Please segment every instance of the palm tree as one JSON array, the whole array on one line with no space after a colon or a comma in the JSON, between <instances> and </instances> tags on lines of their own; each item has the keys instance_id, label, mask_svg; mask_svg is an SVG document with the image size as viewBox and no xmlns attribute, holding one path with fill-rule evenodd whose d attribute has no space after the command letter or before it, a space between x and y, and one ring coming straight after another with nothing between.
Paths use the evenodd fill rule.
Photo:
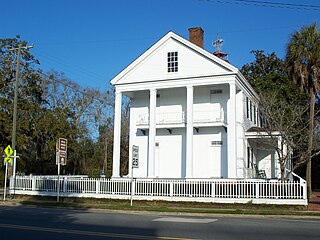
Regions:
<instances>
[{"instance_id":1,"label":"palm tree","mask_svg":"<svg viewBox=\"0 0 320 240\"><path fill-rule=\"evenodd\" d=\"M306 171L307 191L308 199L310 198L311 192L311 163L313 144L314 121L315 111L315 102L316 94L320 91L320 86L319 82L320 78L320 32L315 22L311 26L303 27L298 31L292 34L287 48L286 59L288 65L289 75L300 88L301 92L305 93L310 96L309 111L309 121L308 146L306 164Z\"/></svg>"}]
</instances>

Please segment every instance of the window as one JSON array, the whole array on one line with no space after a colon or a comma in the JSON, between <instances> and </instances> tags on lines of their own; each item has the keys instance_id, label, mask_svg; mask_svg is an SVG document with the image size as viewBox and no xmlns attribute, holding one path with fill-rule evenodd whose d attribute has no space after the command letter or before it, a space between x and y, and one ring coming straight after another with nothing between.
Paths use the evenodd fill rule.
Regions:
<instances>
[{"instance_id":1,"label":"window","mask_svg":"<svg viewBox=\"0 0 320 240\"><path fill-rule=\"evenodd\" d=\"M252 103L250 100L250 119L252 122L253 118L253 113L252 115L253 112L252 107Z\"/></svg>"},{"instance_id":2,"label":"window","mask_svg":"<svg viewBox=\"0 0 320 240\"><path fill-rule=\"evenodd\" d=\"M251 164L250 155L250 147L247 147L247 168L250 168L250 162Z\"/></svg>"},{"instance_id":3,"label":"window","mask_svg":"<svg viewBox=\"0 0 320 240\"><path fill-rule=\"evenodd\" d=\"M257 118L256 111L256 107L254 104L253 108L254 118L254 122L255 126L257 122L256 116Z\"/></svg>"},{"instance_id":4,"label":"window","mask_svg":"<svg viewBox=\"0 0 320 240\"><path fill-rule=\"evenodd\" d=\"M168 51L167 56L168 72L178 72L178 52L169 52Z\"/></svg>"},{"instance_id":5,"label":"window","mask_svg":"<svg viewBox=\"0 0 320 240\"><path fill-rule=\"evenodd\" d=\"M246 110L247 114L246 115L249 120L249 100L247 96L246 98Z\"/></svg>"}]
</instances>

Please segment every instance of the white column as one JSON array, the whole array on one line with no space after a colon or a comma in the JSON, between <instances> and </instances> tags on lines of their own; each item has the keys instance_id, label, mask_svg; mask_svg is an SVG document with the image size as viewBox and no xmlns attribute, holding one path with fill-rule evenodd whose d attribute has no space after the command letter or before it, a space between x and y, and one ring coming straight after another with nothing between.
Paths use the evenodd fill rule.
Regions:
<instances>
[{"instance_id":1,"label":"white column","mask_svg":"<svg viewBox=\"0 0 320 240\"><path fill-rule=\"evenodd\" d=\"M228 103L227 115L228 117L227 138L228 138L227 142L228 156L228 178L237 178L237 156L236 151L237 147L236 142L237 144L236 135L236 86L234 82L233 83L229 83L230 91L230 97Z\"/></svg>"},{"instance_id":2,"label":"white column","mask_svg":"<svg viewBox=\"0 0 320 240\"><path fill-rule=\"evenodd\" d=\"M157 90L155 89L150 89L150 94L149 113L149 125L148 154L148 178L154 178L155 176L155 146L156 126L156 100Z\"/></svg>"},{"instance_id":3,"label":"white column","mask_svg":"<svg viewBox=\"0 0 320 240\"><path fill-rule=\"evenodd\" d=\"M186 139L186 178L193 178L193 86L187 86L187 120Z\"/></svg>"},{"instance_id":4,"label":"white column","mask_svg":"<svg viewBox=\"0 0 320 240\"><path fill-rule=\"evenodd\" d=\"M120 92L116 92L115 97L115 106L114 125L114 135L113 154L113 167L112 176L113 178L118 177L120 177L120 153L121 133L121 115L122 97L122 93Z\"/></svg>"}]
</instances>

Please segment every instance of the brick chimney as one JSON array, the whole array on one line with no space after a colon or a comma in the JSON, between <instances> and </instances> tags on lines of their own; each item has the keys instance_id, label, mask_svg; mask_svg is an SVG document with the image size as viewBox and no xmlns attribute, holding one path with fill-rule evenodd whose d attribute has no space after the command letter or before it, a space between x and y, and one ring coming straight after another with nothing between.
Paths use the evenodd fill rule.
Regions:
<instances>
[{"instance_id":1,"label":"brick chimney","mask_svg":"<svg viewBox=\"0 0 320 240\"><path fill-rule=\"evenodd\" d=\"M202 48L204 47L204 32L202 28L200 27L194 27L196 28L191 28L187 29L189 30L189 41Z\"/></svg>"}]
</instances>

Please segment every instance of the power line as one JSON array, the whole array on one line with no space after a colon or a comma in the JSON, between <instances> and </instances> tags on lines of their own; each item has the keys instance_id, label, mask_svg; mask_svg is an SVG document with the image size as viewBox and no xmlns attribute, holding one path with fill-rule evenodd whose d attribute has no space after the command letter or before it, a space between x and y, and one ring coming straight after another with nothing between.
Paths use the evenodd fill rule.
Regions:
<instances>
[{"instance_id":1,"label":"power line","mask_svg":"<svg viewBox=\"0 0 320 240\"><path fill-rule=\"evenodd\" d=\"M209 2L214 3L212 2L222 3L233 4L244 5L248 5L262 7L281 8L290 9L307 10L320 11L320 5L301 4L297 4L284 2L274 2L266 1L248 0L198 0L200 1Z\"/></svg>"},{"instance_id":2,"label":"power line","mask_svg":"<svg viewBox=\"0 0 320 240\"><path fill-rule=\"evenodd\" d=\"M149 37L131 38L127 38L109 39L96 40L78 41L60 42L48 42L41 44L36 44L39 45L43 46L52 45L69 45L73 46L77 45L96 44L104 44L108 42L117 42L115 43L122 42L126 42L139 41L146 40L159 39L158 37L152 36Z\"/></svg>"},{"instance_id":3,"label":"power line","mask_svg":"<svg viewBox=\"0 0 320 240\"><path fill-rule=\"evenodd\" d=\"M56 57L50 56L47 54L40 53L39 51L33 51L38 55L44 57L44 60L50 61L57 64L65 67L74 71L79 74L79 72L89 77L93 80L94 79L101 78L99 79L103 79L107 78L103 76L89 71L82 68L73 64L71 64ZM97 81L95 81L98 83L101 83Z\"/></svg>"},{"instance_id":4,"label":"power line","mask_svg":"<svg viewBox=\"0 0 320 240\"><path fill-rule=\"evenodd\" d=\"M89 93L85 91L81 90L77 88L75 88L75 86L71 84L64 81L58 79L54 79L53 81L52 79L52 82L55 81L65 86L66 87L70 88L79 93L83 94L83 95L92 97L92 95L89 95ZM47 79L41 79L41 81L50 80L47 75L41 72L39 72L40 75L46 78ZM99 99L95 98L95 99L100 101L101 102ZM95 91L100 91L98 90L97 90Z\"/></svg>"},{"instance_id":5,"label":"power line","mask_svg":"<svg viewBox=\"0 0 320 240\"><path fill-rule=\"evenodd\" d=\"M269 31L277 31L281 29L289 29L302 27L297 25L295 26L288 26L276 27L278 26L268 27L254 28L250 29L250 28L246 29L230 30L224 31L220 31L217 33L222 34L238 33L247 32L255 32L264 31L262 32ZM211 34L215 34L218 32L207 32L205 33L209 35Z\"/></svg>"}]
</instances>

